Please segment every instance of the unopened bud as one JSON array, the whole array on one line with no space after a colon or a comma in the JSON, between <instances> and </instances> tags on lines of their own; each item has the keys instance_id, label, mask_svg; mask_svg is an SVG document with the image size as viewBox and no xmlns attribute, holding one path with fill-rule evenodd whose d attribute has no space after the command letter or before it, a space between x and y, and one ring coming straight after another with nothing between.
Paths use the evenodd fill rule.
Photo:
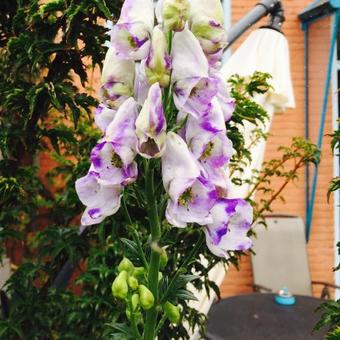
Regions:
<instances>
[{"instance_id":1,"label":"unopened bud","mask_svg":"<svg viewBox=\"0 0 340 340\"><path fill-rule=\"evenodd\" d=\"M131 276L129 276L128 280L128 284L129 286L132 290L136 290L137 289L139 285L138 281L135 277Z\"/></svg>"},{"instance_id":2,"label":"unopened bud","mask_svg":"<svg viewBox=\"0 0 340 340\"><path fill-rule=\"evenodd\" d=\"M165 249L163 247L162 252L160 258L160 268L163 269L165 268L168 262L168 257Z\"/></svg>"},{"instance_id":3,"label":"unopened bud","mask_svg":"<svg viewBox=\"0 0 340 340\"><path fill-rule=\"evenodd\" d=\"M163 307L165 314L171 323L176 324L178 324L180 320L180 314L179 307L172 304L173 303L167 302L166 302Z\"/></svg>"},{"instance_id":4,"label":"unopened bud","mask_svg":"<svg viewBox=\"0 0 340 340\"><path fill-rule=\"evenodd\" d=\"M152 85L158 82L160 86L164 88L168 86L170 81L170 76L171 66L170 57L167 50L167 45L165 36L163 32L158 25L156 26L153 31L151 46L145 65L145 73L148 79L149 84Z\"/></svg>"},{"instance_id":5,"label":"unopened bud","mask_svg":"<svg viewBox=\"0 0 340 340\"><path fill-rule=\"evenodd\" d=\"M184 28L187 21L189 17L190 3L188 0L165 0L163 6L163 18L165 27L169 30L178 31L182 31Z\"/></svg>"},{"instance_id":6,"label":"unopened bud","mask_svg":"<svg viewBox=\"0 0 340 340\"><path fill-rule=\"evenodd\" d=\"M136 267L134 270L132 275L138 279L143 279L145 275L145 271L144 267Z\"/></svg>"},{"instance_id":7,"label":"unopened bud","mask_svg":"<svg viewBox=\"0 0 340 340\"><path fill-rule=\"evenodd\" d=\"M125 299L127 297L128 291L128 286L127 281L128 273L125 271L121 271L114 281L112 285L112 292L113 296L121 299Z\"/></svg>"},{"instance_id":8,"label":"unopened bud","mask_svg":"<svg viewBox=\"0 0 340 340\"><path fill-rule=\"evenodd\" d=\"M137 308L140 302L140 299L139 294L135 293L136 294L133 294L131 299L132 307L132 308L134 312Z\"/></svg>"},{"instance_id":9,"label":"unopened bud","mask_svg":"<svg viewBox=\"0 0 340 340\"><path fill-rule=\"evenodd\" d=\"M134 270L134 266L132 262L128 259L127 258L123 258L123 259L120 263L118 267L118 271L120 272L125 271L129 273L132 273Z\"/></svg>"},{"instance_id":10,"label":"unopened bud","mask_svg":"<svg viewBox=\"0 0 340 340\"><path fill-rule=\"evenodd\" d=\"M154 303L154 297L152 293L148 288L143 285L140 285L139 287L140 303L141 305L144 310L148 310L153 307Z\"/></svg>"}]
</instances>

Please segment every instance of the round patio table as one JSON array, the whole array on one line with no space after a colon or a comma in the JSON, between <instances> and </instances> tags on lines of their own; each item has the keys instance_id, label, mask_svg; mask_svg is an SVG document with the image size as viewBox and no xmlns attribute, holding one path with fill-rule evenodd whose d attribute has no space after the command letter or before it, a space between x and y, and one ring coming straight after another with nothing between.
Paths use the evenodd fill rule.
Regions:
<instances>
[{"instance_id":1,"label":"round patio table","mask_svg":"<svg viewBox=\"0 0 340 340\"><path fill-rule=\"evenodd\" d=\"M221 300L213 305L208 315L208 325L207 340L294 340L323 339L327 331L311 333L313 328L320 319L320 313L315 311L318 306L324 301L322 300L306 296L296 296L296 304L292 306L282 306L275 303L274 298L274 294L253 294L237 296Z\"/></svg>"}]
</instances>

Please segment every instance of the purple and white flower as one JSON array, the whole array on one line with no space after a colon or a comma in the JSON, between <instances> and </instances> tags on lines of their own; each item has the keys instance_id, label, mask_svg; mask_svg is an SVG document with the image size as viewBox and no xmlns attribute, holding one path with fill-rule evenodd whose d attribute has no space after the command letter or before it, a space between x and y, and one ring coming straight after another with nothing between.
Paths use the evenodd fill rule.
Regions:
<instances>
[{"instance_id":1,"label":"purple and white flower","mask_svg":"<svg viewBox=\"0 0 340 340\"><path fill-rule=\"evenodd\" d=\"M111 47L108 51L104 62L102 74L101 81L102 86L100 92L100 96L103 103L109 108L114 110L118 109L121 104L127 99L133 95L135 72L135 65L133 61L120 59L116 55L115 49Z\"/></svg>"},{"instance_id":2,"label":"purple and white flower","mask_svg":"<svg viewBox=\"0 0 340 340\"><path fill-rule=\"evenodd\" d=\"M151 86L148 96L140 113L136 121L136 134L138 139L137 148L139 154L146 158L157 158L161 157L165 150L166 128L166 121L163 110L162 95L161 89L158 83Z\"/></svg>"},{"instance_id":3,"label":"purple and white flower","mask_svg":"<svg viewBox=\"0 0 340 340\"><path fill-rule=\"evenodd\" d=\"M117 23L112 29L111 42L115 49L118 56L123 59L140 60L146 58L150 47L150 40L151 34L154 24L154 6L152 0L125 0L124 4L123 4L120 17Z\"/></svg>"},{"instance_id":4,"label":"purple and white flower","mask_svg":"<svg viewBox=\"0 0 340 340\"><path fill-rule=\"evenodd\" d=\"M78 196L81 201L86 207L81 219L81 224L84 226L101 223L105 218L114 214L119 210L122 192L122 186L118 185L102 185L100 182L100 174L94 170L93 165L86 176L77 180L75 185Z\"/></svg>"},{"instance_id":5,"label":"purple and white flower","mask_svg":"<svg viewBox=\"0 0 340 340\"><path fill-rule=\"evenodd\" d=\"M214 97L210 109L203 114L200 118L196 119L190 116L189 115L185 131L185 138L190 149L197 160L199 160L209 177L210 181L221 190L226 191L228 187L228 183L227 166L233 154L233 147L231 142L226 135L226 130L223 113L220 105L217 99Z\"/></svg>"},{"instance_id":6,"label":"purple and white flower","mask_svg":"<svg viewBox=\"0 0 340 340\"><path fill-rule=\"evenodd\" d=\"M221 56L221 52L227 46L227 36L224 27L224 17L223 8L220 0L211 0L207 1L195 0L191 0L190 21L190 28L193 33L198 39L202 47L208 58L212 56L213 63L218 60L215 56Z\"/></svg>"},{"instance_id":7,"label":"purple and white flower","mask_svg":"<svg viewBox=\"0 0 340 340\"><path fill-rule=\"evenodd\" d=\"M115 110L109 108L103 104L100 104L95 111L95 124L100 128L103 133L105 133L107 128L110 124L115 116L116 112Z\"/></svg>"},{"instance_id":8,"label":"purple and white flower","mask_svg":"<svg viewBox=\"0 0 340 340\"><path fill-rule=\"evenodd\" d=\"M124 102L117 112L115 117L111 124L107 128L105 137L95 146L91 153L91 159L94 170L100 174L100 183L106 185L126 185L134 181L137 177L137 165L134 161L136 153L136 148L137 139L135 131L135 123L138 113L137 104L132 97Z\"/></svg>"},{"instance_id":9,"label":"purple and white flower","mask_svg":"<svg viewBox=\"0 0 340 340\"><path fill-rule=\"evenodd\" d=\"M184 228L189 223L196 223L202 225L212 223L212 218L210 212L217 198L217 193L214 186L205 176L199 164L189 150L185 142L181 137L171 131L167 136L166 145L167 150L162 159L162 167L163 183L166 191L170 197L166 211L166 217L169 223L177 227Z\"/></svg>"},{"instance_id":10,"label":"purple and white flower","mask_svg":"<svg viewBox=\"0 0 340 340\"><path fill-rule=\"evenodd\" d=\"M159 26L156 26L153 31L151 47L149 51L148 56L145 63L145 72L148 79L149 84L151 85L158 82L160 86L164 88L168 86L170 82L171 62L170 57L167 50L167 44L165 36L163 32Z\"/></svg>"},{"instance_id":11,"label":"purple and white flower","mask_svg":"<svg viewBox=\"0 0 340 340\"><path fill-rule=\"evenodd\" d=\"M225 122L228 122L231 118L235 110L236 104L235 99L233 99L230 95L227 84L227 80L224 79L219 71L214 69L215 68L210 68L210 76L216 80L217 84L217 88L218 90L216 96L219 102L223 112Z\"/></svg>"},{"instance_id":12,"label":"purple and white flower","mask_svg":"<svg viewBox=\"0 0 340 340\"><path fill-rule=\"evenodd\" d=\"M215 256L229 258L228 251L245 251L252 247L252 240L246 236L251 227L253 216L253 210L250 204L244 200L240 199L219 199L211 211L213 222L207 225L205 229L206 239L207 246Z\"/></svg>"},{"instance_id":13,"label":"purple and white flower","mask_svg":"<svg viewBox=\"0 0 340 340\"><path fill-rule=\"evenodd\" d=\"M218 83L216 79L209 77L209 64L198 41L191 31L187 28L180 32L176 33L173 40L172 63L173 63L172 80L174 95L174 101L178 110L192 115L197 118L201 113L206 111L209 107L213 97L217 94L218 88Z\"/></svg>"},{"instance_id":14,"label":"purple and white flower","mask_svg":"<svg viewBox=\"0 0 340 340\"><path fill-rule=\"evenodd\" d=\"M148 80L145 73L145 59L141 62L136 63L136 74L134 86L134 97L139 105L143 105L148 95L148 94L150 87Z\"/></svg>"}]
</instances>

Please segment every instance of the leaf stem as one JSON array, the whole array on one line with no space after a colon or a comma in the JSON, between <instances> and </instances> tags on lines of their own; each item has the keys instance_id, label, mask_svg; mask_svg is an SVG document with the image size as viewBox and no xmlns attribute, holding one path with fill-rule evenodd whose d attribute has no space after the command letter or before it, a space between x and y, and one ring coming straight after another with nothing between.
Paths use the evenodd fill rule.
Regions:
<instances>
[{"instance_id":1,"label":"leaf stem","mask_svg":"<svg viewBox=\"0 0 340 340\"><path fill-rule=\"evenodd\" d=\"M191 261L197 254L201 248L204 242L204 235L202 232L195 246L190 253L186 258L186 259L181 265L176 272L174 276L166 290L161 300L161 303L164 303L168 297L169 293L173 287L175 285L178 278L182 273L183 275L183 268L186 272L187 265L188 266Z\"/></svg>"},{"instance_id":2,"label":"leaf stem","mask_svg":"<svg viewBox=\"0 0 340 340\"><path fill-rule=\"evenodd\" d=\"M157 245L161 237L161 228L158 213L157 203L154 188L154 168L151 160L146 163L146 176L145 187L148 208L148 212L152 246L148 278L148 287L154 296L155 300L155 304L146 314L146 319L144 335L144 340L154 340L158 314L157 305L158 307L158 279L160 263L160 253L157 249Z\"/></svg>"}]
</instances>

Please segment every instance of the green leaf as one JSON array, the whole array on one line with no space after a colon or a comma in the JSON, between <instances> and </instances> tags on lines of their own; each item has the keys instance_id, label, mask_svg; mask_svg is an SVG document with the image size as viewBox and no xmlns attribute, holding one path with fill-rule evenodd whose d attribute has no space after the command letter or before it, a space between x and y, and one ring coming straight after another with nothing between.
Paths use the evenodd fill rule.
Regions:
<instances>
[{"instance_id":1,"label":"green leaf","mask_svg":"<svg viewBox=\"0 0 340 340\"><path fill-rule=\"evenodd\" d=\"M104 0L94 0L94 1L98 7L100 9L107 19L109 19L111 16L110 10L108 8Z\"/></svg>"}]
</instances>

